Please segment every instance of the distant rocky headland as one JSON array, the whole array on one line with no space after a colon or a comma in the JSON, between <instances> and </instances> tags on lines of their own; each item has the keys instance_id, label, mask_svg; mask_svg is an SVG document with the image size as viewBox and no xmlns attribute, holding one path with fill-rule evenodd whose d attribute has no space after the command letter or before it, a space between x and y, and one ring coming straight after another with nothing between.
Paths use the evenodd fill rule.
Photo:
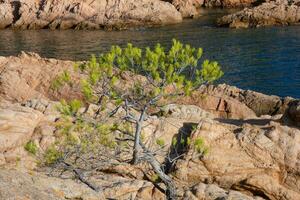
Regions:
<instances>
[{"instance_id":1,"label":"distant rocky headland","mask_svg":"<svg viewBox=\"0 0 300 200\"><path fill-rule=\"evenodd\" d=\"M176 162L173 170L170 174L175 181L180 199L200 199L211 200L215 199L272 200L300 200L300 129L300 100L289 97L283 98L276 96L271 96L223 84L215 86L211 85L202 87L191 96L179 99L175 104L168 105L163 109L167 115L150 115L146 122L144 136L148 146L154 146L156 138L162 138L166 141L171 141L175 137L179 137L181 129L189 130L189 124L198 124L191 138L201 136L209 148L209 152L205 156L197 157L192 157L194 149L185 148L185 155ZM86 200L97 199L165 199L165 195L160 188L147 178L146 166L122 164L106 169L100 168L97 175L88 180L102 189L95 191L82 182L70 179L64 179L48 176L46 172L38 167L39 160L23 148L29 141L33 141L38 149L44 151L58 139L55 122L61 118L55 107L61 98L71 98L78 97L78 87L64 87L62 91L56 93L50 89L51 83L58 74L67 69L73 70L74 62L42 58L38 55L33 53L23 53L18 56L0 57L0 195L0 199L11 199L12 193L17 200L21 198L50 200L59 199L82 199ZM83 111L83 115L97 115L98 108L91 104L88 109ZM133 81L131 77L124 77L125 82ZM170 148L171 144L167 143L165 148Z\"/></svg>"},{"instance_id":2,"label":"distant rocky headland","mask_svg":"<svg viewBox=\"0 0 300 200\"><path fill-rule=\"evenodd\" d=\"M218 20L218 26L228 26L234 28L249 28L265 26L286 25L294 25L299 24L300 20L300 1L296 0L289 1L285 0L278 0L274 1L268 1L256 7L252 8L246 8L239 12L226 16L225 16Z\"/></svg>"},{"instance_id":3,"label":"distant rocky headland","mask_svg":"<svg viewBox=\"0 0 300 200\"><path fill-rule=\"evenodd\" d=\"M40 0L0 0L0 29L12 28L13 29L108 29L123 29L138 26L153 26L180 23L183 19L202 15L198 8L238 8L249 7L239 12L222 18L218 22L219 26L240 27L254 27L270 25L284 25L295 24L299 22L299 2L296 0L289 1L281 0L274 1L242 0L141 0L139 1L131 0Z\"/></svg>"}]
</instances>

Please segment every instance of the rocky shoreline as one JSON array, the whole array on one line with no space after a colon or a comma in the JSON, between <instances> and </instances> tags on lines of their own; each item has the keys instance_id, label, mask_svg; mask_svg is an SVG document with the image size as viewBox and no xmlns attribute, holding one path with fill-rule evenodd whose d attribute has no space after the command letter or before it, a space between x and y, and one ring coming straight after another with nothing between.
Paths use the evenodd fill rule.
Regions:
<instances>
[{"instance_id":1,"label":"rocky shoreline","mask_svg":"<svg viewBox=\"0 0 300 200\"><path fill-rule=\"evenodd\" d=\"M92 30L96 29L117 30L140 26L152 26L173 24L180 23L185 18L191 18L201 15L200 8L246 8L243 10L233 14L225 16L218 20L217 25L235 28L245 28L275 25L285 25L298 24L300 19L299 16L300 9L298 0L289 1L285 0L268 1L264 2L256 0L157 0L143 0L139 1L131 0L123 0L119 1L115 0L108 1L104 0L41 0L37 1L33 0L0 0L0 29L19 29L23 30L28 29L83 29Z\"/></svg>"},{"instance_id":2,"label":"rocky shoreline","mask_svg":"<svg viewBox=\"0 0 300 200\"><path fill-rule=\"evenodd\" d=\"M42 0L44 1L26 0L15 1L7 0L0 1L0 29L8 28L19 29L102 29L121 29L133 26L137 26L174 24L182 21L181 15L172 4L166 2L155 0L142 0L138 1L132 0L125 0L119 1L115 0L111 1L93 0Z\"/></svg>"},{"instance_id":3,"label":"rocky shoreline","mask_svg":"<svg viewBox=\"0 0 300 200\"><path fill-rule=\"evenodd\" d=\"M179 129L186 128L191 124L197 124L196 132L191 137L201 136L209 148L208 154L201 157L192 157L194 149L186 149L185 156L179 159L170 175L175 181L181 199L229 199L233 200L246 199L296 200L300 199L300 146L300 117L300 105L299 100L288 97L271 96L222 84L222 85L203 87L192 96L180 99L175 104L171 104L165 107L164 111L167 115L150 117L145 126L145 134L147 145L154 145L155 138L162 138L166 141L170 141L180 133ZM82 199L86 200L97 199L166 199L159 187L146 178L145 166L120 165L101 171L91 181L103 189L95 191L78 181L70 179L62 179L48 176L46 170L38 168L38 159L24 149L24 145L31 140L35 142L42 152L53 143L57 137L54 123L60 116L55 107L59 99L78 97L78 87L66 87L59 93L50 90L51 83L57 74L66 69L73 69L74 62L42 58L38 55L33 53L23 53L18 56L0 57L0 179L0 199L16 199L20 198L35 199ZM94 116L96 109L91 106L88 110L83 111ZM154 137L152 130L156 130ZM169 143L166 148L171 148Z\"/></svg>"},{"instance_id":4,"label":"rocky shoreline","mask_svg":"<svg viewBox=\"0 0 300 200\"><path fill-rule=\"evenodd\" d=\"M286 0L278 0L274 1L268 1L256 7L252 8L246 8L239 12L220 18L217 22L219 26L224 26L234 28L251 28L264 26L293 25L299 24L300 20L300 2L297 0L288 1Z\"/></svg>"}]
</instances>

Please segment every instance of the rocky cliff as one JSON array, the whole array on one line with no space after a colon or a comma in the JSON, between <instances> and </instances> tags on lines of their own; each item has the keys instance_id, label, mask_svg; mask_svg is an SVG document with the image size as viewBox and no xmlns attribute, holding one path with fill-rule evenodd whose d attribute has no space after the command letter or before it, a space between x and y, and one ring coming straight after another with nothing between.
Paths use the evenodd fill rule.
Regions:
<instances>
[{"instance_id":1,"label":"rocky cliff","mask_svg":"<svg viewBox=\"0 0 300 200\"><path fill-rule=\"evenodd\" d=\"M195 156L194 148L186 148L183 155L170 170L169 174L175 181L178 191L179 199L228 199L232 200L245 199L300 200L300 156L300 132L299 128L300 120L300 105L299 100L267 95L226 85L202 87L193 96L180 99L174 104L167 105L163 109L164 115L150 116L144 128L146 144L152 146L157 138L162 138L167 142L165 148L171 148L171 142L174 137L183 137L187 133L192 138L202 137L209 150L204 156ZM89 180L102 189L96 191L76 179L51 177L47 170L39 167L39 160L23 148L28 141L33 141L42 152L59 137L56 133L55 122L61 117L56 108L57 100L68 97L78 97L78 87L65 87L61 93L56 93L50 90L52 79L65 69L73 69L73 62L42 58L35 54L22 53L19 57L0 57L0 195L0 199L74 199L166 199L161 186L147 178L149 171L146 166L134 166L127 164L117 165L108 169L102 169ZM92 106L83 112L94 115L97 109ZM188 131L191 124L197 124L194 133ZM159 159L163 159L165 155L160 155Z\"/></svg>"}]
</instances>

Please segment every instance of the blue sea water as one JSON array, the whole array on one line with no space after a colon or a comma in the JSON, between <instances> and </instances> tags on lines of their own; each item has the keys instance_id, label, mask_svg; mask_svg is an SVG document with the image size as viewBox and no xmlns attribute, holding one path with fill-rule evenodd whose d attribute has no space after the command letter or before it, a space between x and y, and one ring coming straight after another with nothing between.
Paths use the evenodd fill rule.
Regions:
<instances>
[{"instance_id":1,"label":"blue sea water","mask_svg":"<svg viewBox=\"0 0 300 200\"><path fill-rule=\"evenodd\" d=\"M199 19L187 20L180 24L153 28L142 28L123 31L114 31L110 32L102 31L76 31L72 30L64 31L52 31L48 30L30 31L22 31L4 30L0 31L0 56L16 55L22 51L30 51L38 53L44 57L72 60L85 60L89 58L91 54L97 54L107 51L111 45L117 44L122 46L130 42L140 47L151 46L158 42L164 45L169 46L173 37L185 43L188 43L196 47L202 47L204 50L204 58L218 61L222 67L225 74L221 81L241 88L254 90L268 94L272 94L282 96L291 96L296 98L300 98L300 26L273 27L269 27L253 29L237 29L221 28L214 26L216 17L220 16L220 13L216 12L202 15Z\"/></svg>"}]
</instances>

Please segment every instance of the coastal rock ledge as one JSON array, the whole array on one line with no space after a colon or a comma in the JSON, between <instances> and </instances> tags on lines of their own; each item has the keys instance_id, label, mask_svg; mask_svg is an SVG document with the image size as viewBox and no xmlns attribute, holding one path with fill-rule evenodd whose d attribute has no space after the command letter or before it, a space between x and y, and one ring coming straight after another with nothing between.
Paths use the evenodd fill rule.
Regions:
<instances>
[{"instance_id":1,"label":"coastal rock ledge","mask_svg":"<svg viewBox=\"0 0 300 200\"><path fill-rule=\"evenodd\" d=\"M174 104L166 105L162 110L164 114L149 116L143 128L144 139L148 147L156 145L157 139L164 139L166 151L172 149L172 139L181 138L190 134L191 140L201 137L208 149L207 154L200 156L195 155L195 149L189 146L183 147L179 145L177 150L183 150L183 155L174 165L169 173L175 183L178 193L178 199L195 200L300 200L300 101L289 97L283 98L276 96L271 96L222 84L215 86L204 86L191 97L180 99ZM99 190L92 189L81 181L74 179L52 175L49 170L38 165L40 161L39 157L32 154L25 150L24 146L31 140L41 153L61 138L57 131L57 122L62 117L57 110L58 99L77 96L75 82L74 87L65 87L61 93L52 92L49 88L56 75L67 69L73 69L74 62L42 58L38 55L33 53L23 53L18 56L0 57L0 199L57 200L75 199L88 200L116 199L145 200L160 200L167 199L161 186L149 178L149 168L144 165L133 165L121 162L108 168L104 167L97 169L97 175L88 178ZM92 103L88 109L82 111L83 116L88 115L97 117L100 107ZM165 160L166 154L162 153L156 155L158 160ZM133 79L124 78L125 82Z\"/></svg>"},{"instance_id":2,"label":"coastal rock ledge","mask_svg":"<svg viewBox=\"0 0 300 200\"><path fill-rule=\"evenodd\" d=\"M13 0L0 0L0 29L10 28L17 29L104 29L121 29L133 26L146 25L150 26L157 25L174 24L182 21L182 16L171 3L158 0L95 0Z\"/></svg>"},{"instance_id":3,"label":"coastal rock ledge","mask_svg":"<svg viewBox=\"0 0 300 200\"><path fill-rule=\"evenodd\" d=\"M282 25L286 25L299 24L300 20L300 0L290 0L292 1L284 0L277 0L275 1L268 1L256 7L252 8L246 8L239 12L225 16L221 18L217 22L219 26L224 26L234 28L249 28L265 26Z\"/></svg>"}]
</instances>

